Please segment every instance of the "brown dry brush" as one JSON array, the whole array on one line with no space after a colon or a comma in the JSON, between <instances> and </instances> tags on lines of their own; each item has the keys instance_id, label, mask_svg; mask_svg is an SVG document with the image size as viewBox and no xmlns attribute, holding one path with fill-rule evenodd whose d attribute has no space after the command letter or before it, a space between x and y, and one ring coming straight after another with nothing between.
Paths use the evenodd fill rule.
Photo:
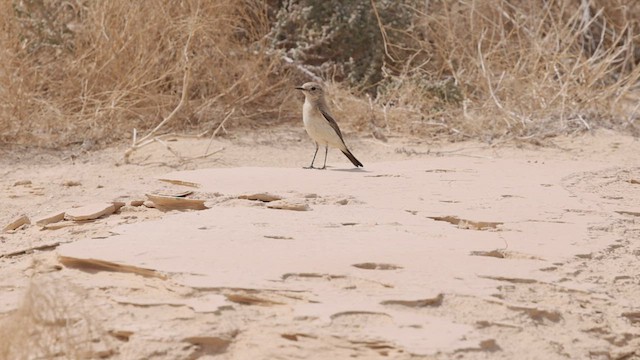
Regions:
<instances>
[{"instance_id":1,"label":"brown dry brush","mask_svg":"<svg viewBox=\"0 0 640 360\"><path fill-rule=\"evenodd\" d=\"M636 0L566 0L544 1L506 0L354 0L350 2L299 0L199 0L126 2L120 1L0 0L0 143L31 144L63 146L90 141L103 144L129 140L134 127L141 133L154 127L173 110L181 99L185 60L182 53L188 38L190 75L188 101L168 126L167 131L199 132L216 128L225 115L236 109L227 126L259 127L299 119L299 100L290 88L313 74L330 82L337 113L347 128L376 133L410 133L424 137L436 136L454 139L476 138L490 142L511 138L538 140L545 137L606 127L637 133L640 5Z\"/></svg>"},{"instance_id":2,"label":"brown dry brush","mask_svg":"<svg viewBox=\"0 0 640 360\"><path fill-rule=\"evenodd\" d=\"M569 0L546 1L504 0L467 0L463 1L430 1L428 7L415 10L417 15L413 46L414 57L407 57L403 68L388 71L387 82L383 82L381 97L401 102L398 107L412 109L416 114L410 128L419 133L430 127L462 138L471 137L489 141L505 137L537 140L544 137L603 127L637 131L635 108L638 103L638 81L640 74L639 30L640 4L634 1L618 0L589 1ZM392 43L389 48L407 54L407 49ZM398 127L406 127L404 116L397 119ZM386 29L402 33L404 29Z\"/></svg>"},{"instance_id":3,"label":"brown dry brush","mask_svg":"<svg viewBox=\"0 0 640 360\"><path fill-rule=\"evenodd\" d=\"M0 73L0 141L61 146L91 140L105 143L131 138L132 128L145 129L153 127L174 108L180 99L184 66L182 52L188 37L193 34L190 45L191 78L188 104L171 125L175 129L193 129L214 128L228 110L237 106L236 114L250 118L257 113L266 113L269 121L278 111L268 99L283 96L281 84L287 80L286 70L275 67L276 59L256 50L268 26L265 4L253 0L183 1L115 1L0 0L1 47L5 50L0 55L4 69Z\"/></svg>"}]
</instances>

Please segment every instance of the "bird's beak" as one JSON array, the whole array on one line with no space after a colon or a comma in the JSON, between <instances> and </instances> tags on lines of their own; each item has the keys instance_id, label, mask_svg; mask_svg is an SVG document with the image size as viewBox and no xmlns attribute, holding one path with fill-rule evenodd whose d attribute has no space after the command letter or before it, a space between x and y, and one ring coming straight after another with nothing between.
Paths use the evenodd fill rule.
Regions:
<instances>
[{"instance_id":1,"label":"bird's beak","mask_svg":"<svg viewBox=\"0 0 640 360\"><path fill-rule=\"evenodd\" d=\"M302 87L295 87L295 89L303 91L306 90Z\"/></svg>"}]
</instances>

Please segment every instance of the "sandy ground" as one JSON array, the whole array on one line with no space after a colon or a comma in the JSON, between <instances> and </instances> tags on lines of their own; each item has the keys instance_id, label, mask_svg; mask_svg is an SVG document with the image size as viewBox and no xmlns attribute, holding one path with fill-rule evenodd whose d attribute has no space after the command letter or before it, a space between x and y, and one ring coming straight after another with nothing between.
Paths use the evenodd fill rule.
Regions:
<instances>
[{"instance_id":1,"label":"sandy ground","mask_svg":"<svg viewBox=\"0 0 640 360\"><path fill-rule=\"evenodd\" d=\"M434 144L414 139L356 139L346 133L353 152L366 166L356 171L338 151L329 152L329 170L305 170L314 149L301 130L281 130L213 141L212 149L225 148L209 158L188 159L203 154L209 141L183 139L169 143L183 158L177 158L158 143L138 151L130 164L122 164L123 147L98 152L70 151L60 154L0 152L0 226L25 213L33 224L0 234L0 315L3 320L0 356L37 358L190 359L317 359L338 358L471 359L640 359L640 141L606 132L574 138L555 139L543 148L505 144L493 147L477 143ZM47 230L34 221L54 212L78 213L81 206L114 202L127 204L114 213L89 221L63 220ZM188 199L202 199L207 209L180 211L130 205L133 200L147 200L146 194L180 195L189 191Z\"/></svg>"}]
</instances>

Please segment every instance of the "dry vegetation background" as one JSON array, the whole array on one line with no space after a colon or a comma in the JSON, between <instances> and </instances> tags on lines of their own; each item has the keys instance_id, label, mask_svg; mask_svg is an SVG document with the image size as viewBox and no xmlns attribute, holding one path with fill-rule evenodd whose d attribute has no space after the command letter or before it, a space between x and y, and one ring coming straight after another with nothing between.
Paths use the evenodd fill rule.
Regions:
<instances>
[{"instance_id":1,"label":"dry vegetation background","mask_svg":"<svg viewBox=\"0 0 640 360\"><path fill-rule=\"evenodd\" d=\"M549 136L606 127L637 134L640 66L640 3L636 0L357 0L346 2L335 0L186 0L178 1L0 0L0 145L34 145L59 148L80 144L106 145L131 140L132 130L149 131L184 101L163 131L210 134L228 114L226 129L258 128L299 121L301 98L291 88L315 77L329 82L334 108L343 126L366 134L409 133L426 137L436 136L457 140L474 138L489 142L510 139L539 140Z\"/></svg>"}]
</instances>

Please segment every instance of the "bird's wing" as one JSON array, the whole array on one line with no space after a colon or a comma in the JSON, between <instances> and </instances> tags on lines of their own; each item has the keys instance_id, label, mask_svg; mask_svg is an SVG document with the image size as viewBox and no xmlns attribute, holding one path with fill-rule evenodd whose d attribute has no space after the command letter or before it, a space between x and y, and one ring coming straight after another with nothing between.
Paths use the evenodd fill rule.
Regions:
<instances>
[{"instance_id":1,"label":"bird's wing","mask_svg":"<svg viewBox=\"0 0 640 360\"><path fill-rule=\"evenodd\" d=\"M320 111L329 124L335 131L338 135L342 142L344 143L343 137L337 123L328 112L321 109L320 110Z\"/></svg>"}]
</instances>

